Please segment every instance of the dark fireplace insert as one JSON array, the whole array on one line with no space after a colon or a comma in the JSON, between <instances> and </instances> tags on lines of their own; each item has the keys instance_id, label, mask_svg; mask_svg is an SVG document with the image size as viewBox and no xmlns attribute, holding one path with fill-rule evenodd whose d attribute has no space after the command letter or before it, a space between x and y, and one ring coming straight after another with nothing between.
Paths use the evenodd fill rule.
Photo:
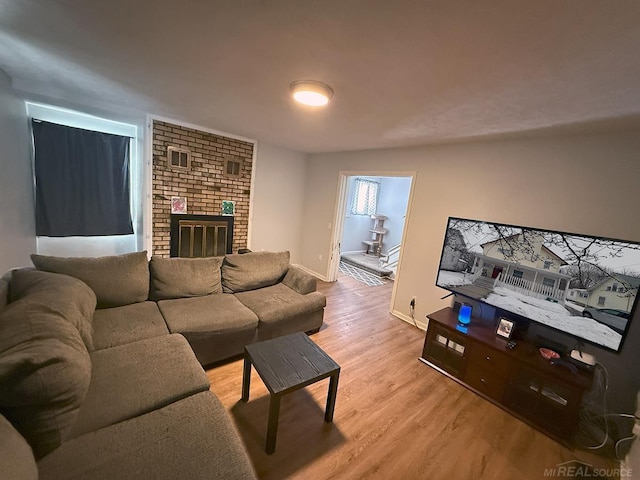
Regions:
<instances>
[{"instance_id":1,"label":"dark fireplace insert","mask_svg":"<svg viewBox=\"0 0 640 480\"><path fill-rule=\"evenodd\" d=\"M197 215L172 214L170 232L170 257L184 257L193 258L219 256L232 253L233 239L233 228L234 216Z\"/></svg>"}]
</instances>

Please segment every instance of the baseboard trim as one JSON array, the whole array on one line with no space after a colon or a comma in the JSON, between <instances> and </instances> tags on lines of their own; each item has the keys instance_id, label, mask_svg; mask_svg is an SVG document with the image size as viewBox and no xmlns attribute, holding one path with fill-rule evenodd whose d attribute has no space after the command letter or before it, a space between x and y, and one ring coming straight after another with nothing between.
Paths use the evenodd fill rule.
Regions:
<instances>
[{"instance_id":1,"label":"baseboard trim","mask_svg":"<svg viewBox=\"0 0 640 480\"><path fill-rule=\"evenodd\" d=\"M401 320L406 322L413 326L417 326L420 330L426 331L427 327L427 324L416 319L415 324L414 321L411 317L393 309L390 313Z\"/></svg>"},{"instance_id":2,"label":"baseboard trim","mask_svg":"<svg viewBox=\"0 0 640 480\"><path fill-rule=\"evenodd\" d=\"M340 255L351 254L362 254L366 253L366 250L358 250L354 251L342 251L341 250Z\"/></svg>"},{"instance_id":3,"label":"baseboard trim","mask_svg":"<svg viewBox=\"0 0 640 480\"><path fill-rule=\"evenodd\" d=\"M327 277L322 275L317 272L314 271L303 265L299 264L292 264L304 271L325 282L328 282Z\"/></svg>"}]
</instances>

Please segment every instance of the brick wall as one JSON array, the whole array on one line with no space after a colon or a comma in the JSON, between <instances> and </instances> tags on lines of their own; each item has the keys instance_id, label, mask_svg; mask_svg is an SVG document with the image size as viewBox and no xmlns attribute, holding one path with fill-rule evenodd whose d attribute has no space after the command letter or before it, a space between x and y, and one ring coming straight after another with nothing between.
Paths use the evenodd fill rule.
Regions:
<instances>
[{"instance_id":1,"label":"brick wall","mask_svg":"<svg viewBox=\"0 0 640 480\"><path fill-rule=\"evenodd\" d=\"M248 223L253 151L253 143L217 135L159 121L153 121L153 165L152 182L153 234L152 249L153 255L168 257L170 250L170 230L171 196L187 197L187 214L221 215L223 199L235 201L233 252L247 246ZM191 167L187 169L169 167L167 159L167 146L174 146L188 149L191 154ZM223 175L225 157L229 155L243 160L243 170L240 178L228 178Z\"/></svg>"}]
</instances>

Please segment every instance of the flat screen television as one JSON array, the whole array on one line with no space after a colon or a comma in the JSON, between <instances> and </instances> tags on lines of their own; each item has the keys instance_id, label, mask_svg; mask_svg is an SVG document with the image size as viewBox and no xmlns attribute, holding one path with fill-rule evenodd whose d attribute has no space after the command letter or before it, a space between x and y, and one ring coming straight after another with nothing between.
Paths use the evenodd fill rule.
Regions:
<instances>
[{"instance_id":1,"label":"flat screen television","mask_svg":"<svg viewBox=\"0 0 640 480\"><path fill-rule=\"evenodd\" d=\"M437 276L436 285L449 291L492 306L500 310L533 321L610 351L620 352L638 301L638 289L640 285L640 243L621 240L484 221L449 217Z\"/></svg>"}]
</instances>

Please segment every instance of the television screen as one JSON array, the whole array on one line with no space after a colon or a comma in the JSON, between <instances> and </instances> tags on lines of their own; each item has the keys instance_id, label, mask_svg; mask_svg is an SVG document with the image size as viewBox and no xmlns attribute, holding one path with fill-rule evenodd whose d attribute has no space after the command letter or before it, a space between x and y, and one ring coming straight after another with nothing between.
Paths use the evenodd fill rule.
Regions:
<instances>
[{"instance_id":1,"label":"television screen","mask_svg":"<svg viewBox=\"0 0 640 480\"><path fill-rule=\"evenodd\" d=\"M450 217L448 221L436 285L450 291L524 317L606 349L619 352L636 306L640 279L640 243L512 225Z\"/></svg>"}]
</instances>

